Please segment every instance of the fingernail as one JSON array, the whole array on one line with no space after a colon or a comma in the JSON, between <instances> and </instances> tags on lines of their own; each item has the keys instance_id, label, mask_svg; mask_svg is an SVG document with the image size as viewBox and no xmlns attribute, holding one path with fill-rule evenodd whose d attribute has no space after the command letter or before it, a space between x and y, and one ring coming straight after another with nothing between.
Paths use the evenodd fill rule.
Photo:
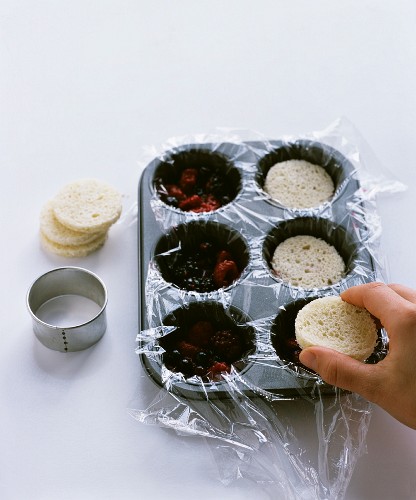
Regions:
<instances>
[{"instance_id":1,"label":"fingernail","mask_svg":"<svg viewBox=\"0 0 416 500\"><path fill-rule=\"evenodd\" d=\"M314 353L307 350L303 350L300 354L299 358L302 364L315 371L316 371L317 367L317 359L315 354Z\"/></svg>"}]
</instances>

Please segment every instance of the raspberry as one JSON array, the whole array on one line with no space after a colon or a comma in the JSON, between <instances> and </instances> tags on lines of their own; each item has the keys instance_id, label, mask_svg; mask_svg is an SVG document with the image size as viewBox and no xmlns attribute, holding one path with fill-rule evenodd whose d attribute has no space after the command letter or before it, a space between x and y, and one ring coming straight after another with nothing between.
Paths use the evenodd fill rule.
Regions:
<instances>
[{"instance_id":1,"label":"raspberry","mask_svg":"<svg viewBox=\"0 0 416 500\"><path fill-rule=\"evenodd\" d=\"M211 337L214 333L214 329L212 325L209 321L199 321L193 325L190 329L188 335L188 340L193 344L197 346L207 346L209 342Z\"/></svg>"},{"instance_id":2,"label":"raspberry","mask_svg":"<svg viewBox=\"0 0 416 500\"><path fill-rule=\"evenodd\" d=\"M221 379L221 373L225 372L230 373L231 369L231 368L227 363L223 362L216 362L209 368L208 373L208 375L212 380L217 381Z\"/></svg>"},{"instance_id":3,"label":"raspberry","mask_svg":"<svg viewBox=\"0 0 416 500\"><path fill-rule=\"evenodd\" d=\"M174 185L167 185L166 188L169 195L170 196L175 198L179 201L184 199L187 197L186 196L183 192L178 186Z\"/></svg>"},{"instance_id":4,"label":"raspberry","mask_svg":"<svg viewBox=\"0 0 416 500\"><path fill-rule=\"evenodd\" d=\"M232 255L226 250L220 250L217 255L217 257L216 262L218 263L228 260L232 261Z\"/></svg>"},{"instance_id":5,"label":"raspberry","mask_svg":"<svg viewBox=\"0 0 416 500\"><path fill-rule=\"evenodd\" d=\"M177 348L182 355L182 356L187 357L191 359L193 359L195 355L199 352L199 348L196 346L183 340L178 343Z\"/></svg>"},{"instance_id":6,"label":"raspberry","mask_svg":"<svg viewBox=\"0 0 416 500\"><path fill-rule=\"evenodd\" d=\"M216 210L221 207L221 203L212 195L207 195L203 200L201 206L196 209L192 210L197 213L204 212L208 212Z\"/></svg>"},{"instance_id":7,"label":"raspberry","mask_svg":"<svg viewBox=\"0 0 416 500\"><path fill-rule=\"evenodd\" d=\"M186 192L188 192L192 190L192 189L195 185L197 181L197 177L198 173L196 169L190 168L183 170L180 180L179 184L182 189Z\"/></svg>"},{"instance_id":8,"label":"raspberry","mask_svg":"<svg viewBox=\"0 0 416 500\"><path fill-rule=\"evenodd\" d=\"M200 196L196 195L192 195L185 199L179 204L179 208L185 211L193 210L199 208L201 206L202 202Z\"/></svg>"},{"instance_id":9,"label":"raspberry","mask_svg":"<svg viewBox=\"0 0 416 500\"><path fill-rule=\"evenodd\" d=\"M238 278L240 273L234 261L230 260L225 260L220 262L215 266L213 275L214 283L219 287L225 287L231 284L234 280Z\"/></svg>"}]
</instances>

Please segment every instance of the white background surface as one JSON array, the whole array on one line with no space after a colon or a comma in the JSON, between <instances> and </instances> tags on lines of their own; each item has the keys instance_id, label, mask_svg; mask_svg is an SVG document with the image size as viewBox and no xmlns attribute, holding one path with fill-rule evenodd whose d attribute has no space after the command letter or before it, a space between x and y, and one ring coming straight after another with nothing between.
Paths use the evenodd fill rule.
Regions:
<instances>
[{"instance_id":1,"label":"white background surface","mask_svg":"<svg viewBox=\"0 0 416 500\"><path fill-rule=\"evenodd\" d=\"M134 352L137 329L136 226L128 209L134 205L144 147L160 144L171 136L209 132L218 126L257 130L269 137L321 130L339 116L346 116L357 126L383 164L410 188L407 192L378 201L383 227L383 253L388 257L390 280L416 287L414 264L414 207L416 176L414 149L416 129L416 5L413 0L273 1L184 1L96 0L51 1L0 0L0 107L1 216L0 439L0 499L44 499L223 498L263 498L261 490L243 489L238 483L227 488L217 481L216 467L200 441L182 440L161 429L136 423L126 412L133 397L146 403L156 390L144 374ZM66 264L84 266L100 275L109 288L108 331L100 343L86 352L65 355L48 350L34 339L24 297L32 280L49 269ZM67 261L42 252L38 238L38 217L41 206L66 183L84 176L102 178L124 193L126 220L113 228L105 248L85 259ZM346 495L346 499L416 499L416 434L376 408L367 437L368 453L359 460Z\"/></svg>"}]
</instances>

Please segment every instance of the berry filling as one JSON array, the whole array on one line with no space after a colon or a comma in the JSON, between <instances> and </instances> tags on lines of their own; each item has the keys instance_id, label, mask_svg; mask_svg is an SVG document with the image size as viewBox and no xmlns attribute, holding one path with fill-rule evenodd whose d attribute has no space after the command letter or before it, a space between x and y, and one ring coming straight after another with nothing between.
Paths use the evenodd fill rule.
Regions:
<instances>
[{"instance_id":1,"label":"berry filling","mask_svg":"<svg viewBox=\"0 0 416 500\"><path fill-rule=\"evenodd\" d=\"M297 342L295 337L288 337L284 342L282 346L282 357L285 361L293 363L297 365L306 370L311 371L311 369L306 367L300 362L299 357L301 350L300 346Z\"/></svg>"},{"instance_id":2,"label":"berry filling","mask_svg":"<svg viewBox=\"0 0 416 500\"><path fill-rule=\"evenodd\" d=\"M240 276L241 272L231 254L228 250L222 249L217 249L211 242L202 242L196 247L180 250L174 254L174 260L172 264L174 282L179 288L191 291L202 292L209 292L220 288L229 286Z\"/></svg>"},{"instance_id":3,"label":"berry filling","mask_svg":"<svg viewBox=\"0 0 416 500\"><path fill-rule=\"evenodd\" d=\"M210 321L202 320L195 323L178 338L171 340L160 343L165 350L163 357L163 362L168 369L174 372L180 372L187 378L197 375L205 381L220 381L224 372L230 373L232 364L241 359L248 346L239 334L229 329L217 329Z\"/></svg>"},{"instance_id":4,"label":"berry filling","mask_svg":"<svg viewBox=\"0 0 416 500\"><path fill-rule=\"evenodd\" d=\"M214 211L231 201L230 189L226 182L225 176L221 174L219 168L212 169L202 166L199 168L185 168L182 172L177 182L165 184L162 179L156 179L156 190L162 201L169 205L180 209L184 211L197 213Z\"/></svg>"}]
</instances>

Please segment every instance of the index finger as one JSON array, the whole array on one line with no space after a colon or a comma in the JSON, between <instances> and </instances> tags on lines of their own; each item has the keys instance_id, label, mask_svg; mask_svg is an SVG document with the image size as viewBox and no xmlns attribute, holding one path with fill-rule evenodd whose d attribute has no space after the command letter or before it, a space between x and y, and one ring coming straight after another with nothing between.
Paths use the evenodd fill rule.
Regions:
<instances>
[{"instance_id":1,"label":"index finger","mask_svg":"<svg viewBox=\"0 0 416 500\"><path fill-rule=\"evenodd\" d=\"M396 321L401 318L406 311L410 309L414 310L414 305L398 294L393 289L382 283L376 282L365 284L352 287L341 293L341 298L347 302L366 309L374 316L380 320L383 325L388 329L389 322Z\"/></svg>"},{"instance_id":2,"label":"index finger","mask_svg":"<svg viewBox=\"0 0 416 500\"><path fill-rule=\"evenodd\" d=\"M415 304L416 304L416 290L414 290L406 286L399 284L391 284L391 283L387 286L396 292L396 293L405 299Z\"/></svg>"}]
</instances>

